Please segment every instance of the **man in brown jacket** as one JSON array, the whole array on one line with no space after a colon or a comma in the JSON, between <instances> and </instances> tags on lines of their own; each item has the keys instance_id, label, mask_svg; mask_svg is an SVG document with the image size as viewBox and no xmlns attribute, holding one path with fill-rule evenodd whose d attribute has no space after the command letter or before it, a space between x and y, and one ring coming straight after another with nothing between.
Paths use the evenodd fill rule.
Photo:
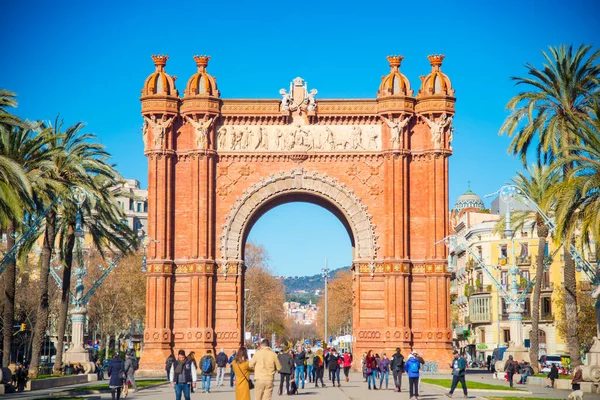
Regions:
<instances>
[{"instance_id":1,"label":"man in brown jacket","mask_svg":"<svg viewBox=\"0 0 600 400\"><path fill-rule=\"evenodd\" d=\"M277 371L281 370L282 367L275 352L270 347L270 342L266 339L262 339L260 349L249 362L250 369L254 369L255 385L255 400L271 400L274 383L274 376Z\"/></svg>"}]
</instances>

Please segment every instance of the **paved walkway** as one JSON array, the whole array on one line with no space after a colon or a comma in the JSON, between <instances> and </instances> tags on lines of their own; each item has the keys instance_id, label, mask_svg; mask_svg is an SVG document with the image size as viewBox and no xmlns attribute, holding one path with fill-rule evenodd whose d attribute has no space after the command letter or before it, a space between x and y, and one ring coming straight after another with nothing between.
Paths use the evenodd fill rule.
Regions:
<instances>
[{"instance_id":1,"label":"paved walkway","mask_svg":"<svg viewBox=\"0 0 600 400\"><path fill-rule=\"evenodd\" d=\"M342 388L332 387L326 379L327 388L314 388L313 384L307 384L304 390L300 390L299 395L306 400L309 398L315 400L357 400L361 399L372 400L409 400L408 387L408 379L404 376L402 393L397 393L392 390L393 384L390 378L390 390L373 391L368 389L366 384L358 373L352 373L350 383L342 382ZM469 391L469 399L486 399L482 396L509 396L526 399L532 397L550 399L564 399L568 397L569 391L553 390L535 386L520 386L518 387L529 391L533 394L511 393L494 393L487 391ZM144 389L137 393L130 392L128 399L159 400L174 399L174 390L168 385ZM224 387L214 387L214 379L210 394L202 394L198 392L192 395L192 399L217 400L234 400L234 390L228 386L228 381ZM45 391L27 392L2 396L8 399L51 399L68 388L63 387ZM445 399L444 390L422 383L419 398L424 400ZM470 373L467 377L467 387L470 382L480 382L509 387L506 382L491 379L490 374ZM111 399L109 392L104 394L86 395L80 397L88 399ZM600 395L585 393L585 399L600 399ZM277 378L273 398L277 400L283 397L277 395L278 381ZM455 393L455 398L462 398L462 391L459 387ZM432 378L439 378L450 379L448 375L442 376L425 376ZM86 385L77 385L78 388Z\"/></svg>"}]
</instances>

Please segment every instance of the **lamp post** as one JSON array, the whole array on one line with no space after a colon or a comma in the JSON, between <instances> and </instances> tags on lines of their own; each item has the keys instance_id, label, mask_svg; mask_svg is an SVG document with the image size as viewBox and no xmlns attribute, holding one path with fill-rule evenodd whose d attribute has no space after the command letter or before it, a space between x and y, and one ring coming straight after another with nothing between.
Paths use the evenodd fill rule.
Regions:
<instances>
[{"instance_id":1,"label":"lamp post","mask_svg":"<svg viewBox=\"0 0 600 400\"><path fill-rule=\"evenodd\" d=\"M325 349L328 343L328 290L329 270L327 261L327 257L325 260L325 267L321 270L324 281L324 339L324 344L323 348Z\"/></svg>"},{"instance_id":2,"label":"lamp post","mask_svg":"<svg viewBox=\"0 0 600 400\"><path fill-rule=\"evenodd\" d=\"M247 307L247 299L250 289L246 288L244 290L244 303L243 322L243 333L242 344L245 345L246 337L246 325L247 313L246 315Z\"/></svg>"},{"instance_id":3,"label":"lamp post","mask_svg":"<svg viewBox=\"0 0 600 400\"><path fill-rule=\"evenodd\" d=\"M146 235L143 229L140 229L139 235L140 239L140 242L143 250L142 259L142 272L146 273L147 271L147 248L149 247L151 243L158 243L159 241L153 239Z\"/></svg>"}]
</instances>

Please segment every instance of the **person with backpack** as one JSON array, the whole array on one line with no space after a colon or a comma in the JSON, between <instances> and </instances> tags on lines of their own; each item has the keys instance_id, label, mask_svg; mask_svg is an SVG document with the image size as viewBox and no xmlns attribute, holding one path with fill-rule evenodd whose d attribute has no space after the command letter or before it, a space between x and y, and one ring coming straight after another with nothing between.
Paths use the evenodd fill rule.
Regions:
<instances>
[{"instance_id":1,"label":"person with backpack","mask_svg":"<svg viewBox=\"0 0 600 400\"><path fill-rule=\"evenodd\" d=\"M467 364L464 358L460 355L456 349L453 352L454 358L451 364L452 373L453 377L451 387L449 393L446 394L446 396L451 398L459 382L460 382L463 390L464 398L468 398L467 389L465 378Z\"/></svg>"},{"instance_id":2,"label":"person with backpack","mask_svg":"<svg viewBox=\"0 0 600 400\"><path fill-rule=\"evenodd\" d=\"M515 362L512 355L510 355L506 363L505 364L504 370L506 371L509 383L511 388L513 387L513 377L517 371L518 364Z\"/></svg>"},{"instance_id":3,"label":"person with backpack","mask_svg":"<svg viewBox=\"0 0 600 400\"><path fill-rule=\"evenodd\" d=\"M339 363L340 359L335 348L333 348L330 353L328 360L328 364L327 366L329 370L329 375L333 385L335 387L336 376L338 383L338 387L341 387L339 377Z\"/></svg>"},{"instance_id":4,"label":"person with backpack","mask_svg":"<svg viewBox=\"0 0 600 400\"><path fill-rule=\"evenodd\" d=\"M216 384L217 386L221 386L225 385L223 383L225 371L226 366L228 362L228 357L223 348L222 347L216 359L217 369L217 373Z\"/></svg>"},{"instance_id":5,"label":"person with backpack","mask_svg":"<svg viewBox=\"0 0 600 400\"><path fill-rule=\"evenodd\" d=\"M172 364L170 369L169 378L172 386L175 390L176 400L181 400L181 396L183 392L185 400L190 400L190 387L196 388L197 372L193 362L188 358L187 358L184 350L179 350L177 359Z\"/></svg>"},{"instance_id":6,"label":"person with backpack","mask_svg":"<svg viewBox=\"0 0 600 400\"><path fill-rule=\"evenodd\" d=\"M202 380L202 393L210 393L210 387L212 374L215 368L216 364L215 360L212 354L212 350L208 349L207 354L203 356L200 363Z\"/></svg>"},{"instance_id":7,"label":"person with backpack","mask_svg":"<svg viewBox=\"0 0 600 400\"><path fill-rule=\"evenodd\" d=\"M326 387L326 386L323 381L324 371L324 367L323 350L319 349L316 353L314 361L314 367L316 372L315 381L315 388L317 388L319 379L320 379L322 388Z\"/></svg>"},{"instance_id":8,"label":"person with backpack","mask_svg":"<svg viewBox=\"0 0 600 400\"><path fill-rule=\"evenodd\" d=\"M126 360L124 365L124 369L126 376L125 385L123 386L128 386L128 382L132 382L131 383L134 389L134 393L138 391L137 385L136 384L134 375L139 366L139 363L137 359L130 350L129 352L126 353ZM124 390L124 398L128 397L127 396L127 390Z\"/></svg>"},{"instance_id":9,"label":"person with backpack","mask_svg":"<svg viewBox=\"0 0 600 400\"><path fill-rule=\"evenodd\" d=\"M228 360L228 364L230 365L230 387L233 388L234 386L235 372L234 374L233 364L232 364L235 359L236 361L237 352L234 350L233 354L230 356ZM243 345L242 347L245 349L245 348Z\"/></svg>"},{"instance_id":10,"label":"person with backpack","mask_svg":"<svg viewBox=\"0 0 600 400\"><path fill-rule=\"evenodd\" d=\"M171 367L173 363L176 359L172 351L165 363L165 368L167 376L167 379L169 379Z\"/></svg>"},{"instance_id":11,"label":"person with backpack","mask_svg":"<svg viewBox=\"0 0 600 400\"><path fill-rule=\"evenodd\" d=\"M392 358L390 366L393 375L394 381L396 387L395 392L401 392L402 376L404 369L404 357L401 353L400 348L396 348L396 351Z\"/></svg>"},{"instance_id":12,"label":"person with backpack","mask_svg":"<svg viewBox=\"0 0 600 400\"><path fill-rule=\"evenodd\" d=\"M371 384L373 385L373 389L377 391L376 380L376 374L375 372L377 368L377 362L372 350L368 350L365 360L367 381L368 385L368 389L371 390Z\"/></svg>"},{"instance_id":13,"label":"person with backpack","mask_svg":"<svg viewBox=\"0 0 600 400\"><path fill-rule=\"evenodd\" d=\"M408 357L407 361L405 363L405 372L407 372L409 379L409 387L410 399L414 399L418 400L419 392L419 387L420 369L421 363L418 357L418 353L414 350Z\"/></svg>"},{"instance_id":14,"label":"person with backpack","mask_svg":"<svg viewBox=\"0 0 600 400\"><path fill-rule=\"evenodd\" d=\"M343 368L346 381L347 382L349 382L349 372L352 366L352 354L348 352L345 352L343 356Z\"/></svg>"}]
</instances>

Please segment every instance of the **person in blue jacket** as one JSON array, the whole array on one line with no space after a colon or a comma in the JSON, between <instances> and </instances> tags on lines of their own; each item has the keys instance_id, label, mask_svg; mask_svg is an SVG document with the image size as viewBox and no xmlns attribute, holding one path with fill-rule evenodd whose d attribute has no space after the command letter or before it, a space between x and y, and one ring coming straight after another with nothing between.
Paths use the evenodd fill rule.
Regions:
<instances>
[{"instance_id":1,"label":"person in blue jacket","mask_svg":"<svg viewBox=\"0 0 600 400\"><path fill-rule=\"evenodd\" d=\"M235 374L234 374L232 362L235 360L237 354L238 353L234 350L233 354L229 357L228 362L228 363L230 366L230 387L233 388L234 386L234 382Z\"/></svg>"},{"instance_id":2,"label":"person in blue jacket","mask_svg":"<svg viewBox=\"0 0 600 400\"><path fill-rule=\"evenodd\" d=\"M409 384L410 400L418 400L419 393L418 391L420 372L421 363L418 357L418 353L414 350L408 357L407 361L405 363L405 371L408 375L409 380Z\"/></svg>"}]
</instances>

